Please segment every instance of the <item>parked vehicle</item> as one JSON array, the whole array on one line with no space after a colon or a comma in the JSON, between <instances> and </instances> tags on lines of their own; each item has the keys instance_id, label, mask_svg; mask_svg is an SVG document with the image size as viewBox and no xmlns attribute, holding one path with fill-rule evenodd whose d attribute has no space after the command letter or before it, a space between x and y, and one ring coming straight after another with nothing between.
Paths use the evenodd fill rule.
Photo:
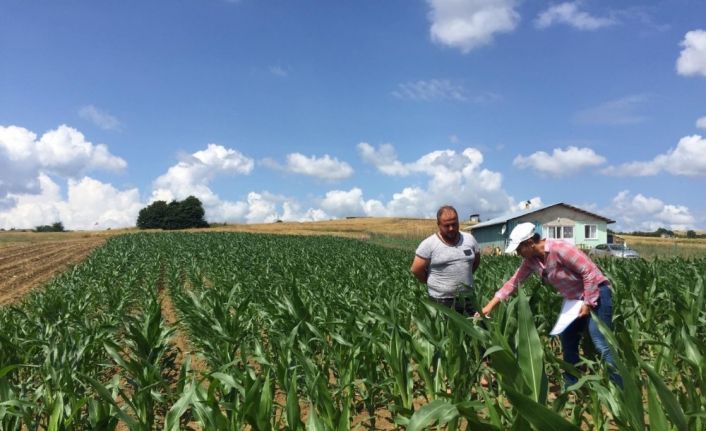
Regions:
<instances>
[{"instance_id":1,"label":"parked vehicle","mask_svg":"<svg viewBox=\"0 0 706 431\"><path fill-rule=\"evenodd\" d=\"M599 257L606 256L622 258L640 258L639 253L634 250L623 244L600 244L590 249L588 254L592 257Z\"/></svg>"}]
</instances>

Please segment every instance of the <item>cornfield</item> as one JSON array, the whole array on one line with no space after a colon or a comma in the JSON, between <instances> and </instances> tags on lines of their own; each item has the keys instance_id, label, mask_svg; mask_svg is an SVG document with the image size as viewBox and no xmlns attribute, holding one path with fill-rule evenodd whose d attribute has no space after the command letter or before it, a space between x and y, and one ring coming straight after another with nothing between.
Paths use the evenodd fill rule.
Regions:
<instances>
[{"instance_id":1,"label":"cornfield","mask_svg":"<svg viewBox=\"0 0 706 431\"><path fill-rule=\"evenodd\" d=\"M409 274L411 253L342 238L256 235L245 233L131 234L111 239L87 259L15 305L0 308L0 430L166 429L251 430L349 430L353 429L592 430L706 430L706 345L705 283L706 259L598 261L614 285L614 328L602 328L612 346L624 387L613 384L599 359L587 349L578 368L561 361L559 340L548 336L562 299L552 289L531 277L516 297L498 307L491 319L469 319L426 300L426 289ZM487 301L519 264L518 258L485 256L476 275L475 308ZM576 373L579 383L564 389L562 373ZM165 315L165 302L176 311L177 322L170 322ZM173 340L184 337L188 348L178 353ZM482 375L491 383L486 386L478 384Z\"/></svg>"}]
</instances>

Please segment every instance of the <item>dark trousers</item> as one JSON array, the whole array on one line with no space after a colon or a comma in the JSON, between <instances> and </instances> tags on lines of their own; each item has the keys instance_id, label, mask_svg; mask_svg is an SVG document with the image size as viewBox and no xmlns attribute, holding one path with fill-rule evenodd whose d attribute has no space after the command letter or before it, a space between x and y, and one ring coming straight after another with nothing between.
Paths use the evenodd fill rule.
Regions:
<instances>
[{"instance_id":1,"label":"dark trousers","mask_svg":"<svg viewBox=\"0 0 706 431\"><path fill-rule=\"evenodd\" d=\"M564 360L570 363L575 364L579 362L579 346L582 334L587 329L594 346L608 366L610 371L610 378L618 385L622 386L622 378L616 373L614 360L607 341L600 332L597 325L590 315L576 320L567 327L560 335ZM612 293L608 283L604 283L599 286L600 292L599 298L597 306L593 310L595 314L607 327L612 329ZM565 377L566 386L572 385L578 381L575 377L567 373Z\"/></svg>"},{"instance_id":2,"label":"dark trousers","mask_svg":"<svg viewBox=\"0 0 706 431\"><path fill-rule=\"evenodd\" d=\"M471 317L475 315L476 311L473 307L471 300L467 297L463 296L459 296L455 298L437 298L429 297L430 300L454 310L460 314L465 315Z\"/></svg>"}]
</instances>

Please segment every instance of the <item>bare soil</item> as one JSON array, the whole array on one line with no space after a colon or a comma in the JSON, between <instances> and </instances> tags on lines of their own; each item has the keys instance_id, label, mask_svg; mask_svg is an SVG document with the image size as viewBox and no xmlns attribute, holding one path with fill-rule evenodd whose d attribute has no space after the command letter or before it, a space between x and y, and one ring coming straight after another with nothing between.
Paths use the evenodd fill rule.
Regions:
<instances>
[{"instance_id":1,"label":"bare soil","mask_svg":"<svg viewBox=\"0 0 706 431\"><path fill-rule=\"evenodd\" d=\"M17 301L33 289L50 280L56 275L71 266L81 262L97 247L103 244L106 239L98 237L71 239L59 242L41 242L12 245L0 248L0 306Z\"/></svg>"}]
</instances>

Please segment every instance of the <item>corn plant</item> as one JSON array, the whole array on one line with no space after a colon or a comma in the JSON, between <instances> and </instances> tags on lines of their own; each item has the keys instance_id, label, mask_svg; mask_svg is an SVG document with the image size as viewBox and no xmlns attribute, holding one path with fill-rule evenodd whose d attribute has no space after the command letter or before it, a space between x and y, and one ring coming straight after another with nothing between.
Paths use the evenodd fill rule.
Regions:
<instances>
[{"instance_id":1,"label":"corn plant","mask_svg":"<svg viewBox=\"0 0 706 431\"><path fill-rule=\"evenodd\" d=\"M552 430L664 429L701 430L705 426L706 328L703 279L706 275L704 259L598 260L614 288L614 330L604 328L624 382L622 388L613 383L603 363L586 349L578 365L564 363L557 338L549 337L562 297L532 276L514 298L498 306L491 319L474 320L427 300L426 289L408 273L412 253L348 239L223 233L163 233L131 235L113 239L82 263L17 305L0 309L0 429L169 429L189 427L218 430L375 429L394 426L407 429ZM519 258L486 256L477 274L472 300L477 306L487 301L519 265ZM175 329L188 338L192 356L205 360L205 368L192 370L188 357L181 365L166 360ZM168 327L161 313L157 293L162 287L169 294L179 317L178 327ZM564 389L562 374L573 373L579 382ZM177 366L181 366L176 382L163 377ZM492 382L487 388L478 384L481 373Z\"/></svg>"}]
</instances>

